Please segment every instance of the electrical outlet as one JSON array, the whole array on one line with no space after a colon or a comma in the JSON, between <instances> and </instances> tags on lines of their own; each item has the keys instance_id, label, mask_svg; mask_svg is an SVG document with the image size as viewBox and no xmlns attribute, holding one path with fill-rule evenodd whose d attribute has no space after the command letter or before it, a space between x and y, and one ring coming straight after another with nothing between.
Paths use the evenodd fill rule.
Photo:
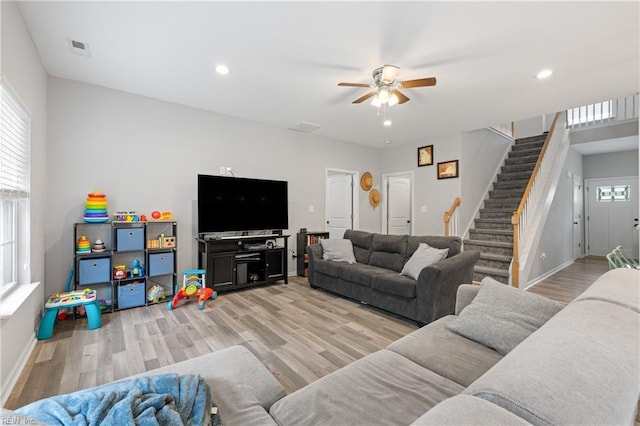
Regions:
<instances>
[{"instance_id":1,"label":"electrical outlet","mask_svg":"<svg viewBox=\"0 0 640 426\"><path fill-rule=\"evenodd\" d=\"M225 175L226 173L226 167L224 166L220 166L220 173L221 175Z\"/></svg>"},{"instance_id":2,"label":"electrical outlet","mask_svg":"<svg viewBox=\"0 0 640 426\"><path fill-rule=\"evenodd\" d=\"M543 261L546 259L546 253L544 252L540 254L540 260Z\"/></svg>"},{"instance_id":3,"label":"electrical outlet","mask_svg":"<svg viewBox=\"0 0 640 426\"><path fill-rule=\"evenodd\" d=\"M427 207L428 206L425 205L421 206L421 211L422 213L426 213L427 211Z\"/></svg>"}]
</instances>

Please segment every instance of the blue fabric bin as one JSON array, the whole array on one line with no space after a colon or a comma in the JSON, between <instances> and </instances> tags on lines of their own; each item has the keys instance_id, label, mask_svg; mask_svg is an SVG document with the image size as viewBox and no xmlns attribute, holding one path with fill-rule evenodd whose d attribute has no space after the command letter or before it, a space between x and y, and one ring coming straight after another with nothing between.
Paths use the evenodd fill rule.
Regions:
<instances>
[{"instance_id":1,"label":"blue fabric bin","mask_svg":"<svg viewBox=\"0 0 640 426\"><path fill-rule=\"evenodd\" d=\"M135 281L135 282L118 286L118 309L122 309L141 306L145 305L145 281Z\"/></svg>"},{"instance_id":2,"label":"blue fabric bin","mask_svg":"<svg viewBox=\"0 0 640 426\"><path fill-rule=\"evenodd\" d=\"M110 275L111 265L110 258L93 258L89 259L83 259L78 261L78 285L86 285L96 283L110 282Z\"/></svg>"},{"instance_id":3,"label":"blue fabric bin","mask_svg":"<svg viewBox=\"0 0 640 426\"><path fill-rule=\"evenodd\" d=\"M144 228L120 228L116 230L116 250L120 252L127 251L144 250Z\"/></svg>"},{"instance_id":4,"label":"blue fabric bin","mask_svg":"<svg viewBox=\"0 0 640 426\"><path fill-rule=\"evenodd\" d=\"M158 253L149 255L149 259L148 272L149 276L155 276L159 275L172 274L174 271L174 252L167 252L165 253Z\"/></svg>"}]
</instances>

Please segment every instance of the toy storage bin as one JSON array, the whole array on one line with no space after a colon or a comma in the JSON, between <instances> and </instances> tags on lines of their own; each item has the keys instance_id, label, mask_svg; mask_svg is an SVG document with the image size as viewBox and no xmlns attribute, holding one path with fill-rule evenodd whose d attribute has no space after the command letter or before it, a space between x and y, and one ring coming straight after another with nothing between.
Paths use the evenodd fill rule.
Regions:
<instances>
[{"instance_id":1,"label":"toy storage bin","mask_svg":"<svg viewBox=\"0 0 640 426\"><path fill-rule=\"evenodd\" d=\"M149 259L148 272L149 276L154 276L158 275L171 274L174 272L174 252L168 252L166 253L158 253L149 255Z\"/></svg>"},{"instance_id":2,"label":"toy storage bin","mask_svg":"<svg viewBox=\"0 0 640 426\"><path fill-rule=\"evenodd\" d=\"M78 261L78 285L86 285L96 283L110 282L110 275L111 265L110 258L93 258L89 259L83 259Z\"/></svg>"},{"instance_id":3,"label":"toy storage bin","mask_svg":"<svg viewBox=\"0 0 640 426\"><path fill-rule=\"evenodd\" d=\"M122 309L141 306L145 305L145 281L135 281L129 284L123 284L118 286L118 309Z\"/></svg>"},{"instance_id":4,"label":"toy storage bin","mask_svg":"<svg viewBox=\"0 0 640 426\"><path fill-rule=\"evenodd\" d=\"M116 230L116 251L127 251L144 250L144 228L120 228Z\"/></svg>"}]
</instances>

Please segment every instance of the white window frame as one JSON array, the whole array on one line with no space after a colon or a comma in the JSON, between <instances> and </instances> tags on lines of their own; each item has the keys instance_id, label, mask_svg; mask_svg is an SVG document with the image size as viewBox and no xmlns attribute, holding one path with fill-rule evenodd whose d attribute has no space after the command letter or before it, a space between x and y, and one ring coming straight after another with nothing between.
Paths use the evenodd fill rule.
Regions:
<instances>
[{"instance_id":1,"label":"white window frame","mask_svg":"<svg viewBox=\"0 0 640 426\"><path fill-rule=\"evenodd\" d=\"M19 284L30 283L30 179L31 117L28 110L15 94L6 80L2 79L0 83L0 296L4 296Z\"/></svg>"}]
</instances>

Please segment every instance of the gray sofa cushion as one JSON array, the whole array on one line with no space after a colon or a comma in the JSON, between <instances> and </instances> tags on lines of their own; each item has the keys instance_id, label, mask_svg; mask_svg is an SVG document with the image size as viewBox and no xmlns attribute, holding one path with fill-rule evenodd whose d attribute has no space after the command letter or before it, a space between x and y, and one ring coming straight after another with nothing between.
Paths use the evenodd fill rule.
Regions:
<instances>
[{"instance_id":1,"label":"gray sofa cushion","mask_svg":"<svg viewBox=\"0 0 640 426\"><path fill-rule=\"evenodd\" d=\"M462 391L462 386L440 376L391 351L383 349L350 364L314 382L276 402L271 408L270 413L279 425L393 425L410 424L439 402Z\"/></svg>"},{"instance_id":2,"label":"gray sofa cushion","mask_svg":"<svg viewBox=\"0 0 640 426\"><path fill-rule=\"evenodd\" d=\"M425 243L420 243L418 248L407 261L402 269L401 274L417 281L419 275L423 268L447 257L449 249L440 249L434 248Z\"/></svg>"},{"instance_id":3,"label":"gray sofa cushion","mask_svg":"<svg viewBox=\"0 0 640 426\"><path fill-rule=\"evenodd\" d=\"M573 302L574 303L584 300L599 300L620 305L640 314L640 291L629 292L629 288L637 287L640 280L640 271L631 269L619 268L610 271L598 279L598 285L592 285Z\"/></svg>"},{"instance_id":4,"label":"gray sofa cushion","mask_svg":"<svg viewBox=\"0 0 640 426\"><path fill-rule=\"evenodd\" d=\"M449 252L447 257L455 256L461 252L462 240L458 237L430 236L409 236L407 242L407 257L410 257L418 247L420 243L425 243L435 248L443 249L448 248Z\"/></svg>"},{"instance_id":5,"label":"gray sofa cushion","mask_svg":"<svg viewBox=\"0 0 640 426\"><path fill-rule=\"evenodd\" d=\"M372 288L381 292L407 298L416 298L416 281L401 275L387 271L387 273L376 275L371 278L371 288Z\"/></svg>"},{"instance_id":6,"label":"gray sofa cushion","mask_svg":"<svg viewBox=\"0 0 640 426\"><path fill-rule=\"evenodd\" d=\"M321 243L323 250L323 260L335 261L351 263L355 263L356 261L353 250L353 246L351 240L345 239L322 239Z\"/></svg>"},{"instance_id":7,"label":"gray sofa cushion","mask_svg":"<svg viewBox=\"0 0 640 426\"><path fill-rule=\"evenodd\" d=\"M373 238L373 233L363 231L353 230L346 230L343 237L352 240L354 254L357 262L364 264L368 264L370 255L371 246Z\"/></svg>"},{"instance_id":8,"label":"gray sofa cushion","mask_svg":"<svg viewBox=\"0 0 640 426\"><path fill-rule=\"evenodd\" d=\"M390 272L384 269L369 265L357 263L344 266L340 270L340 277L344 280L367 287L371 286L372 277Z\"/></svg>"},{"instance_id":9,"label":"gray sofa cushion","mask_svg":"<svg viewBox=\"0 0 640 426\"><path fill-rule=\"evenodd\" d=\"M318 259L314 261L314 267L316 272L330 276L338 279L340 273L340 269L342 265L341 263L332 261Z\"/></svg>"},{"instance_id":10,"label":"gray sofa cushion","mask_svg":"<svg viewBox=\"0 0 640 426\"><path fill-rule=\"evenodd\" d=\"M416 420L412 425L443 425L458 426L467 425L480 426L511 425L515 426L531 424L499 406L480 398L473 397L468 395L459 395L448 399L440 403Z\"/></svg>"},{"instance_id":11,"label":"gray sofa cushion","mask_svg":"<svg viewBox=\"0 0 640 426\"><path fill-rule=\"evenodd\" d=\"M601 301L581 301L569 305L507 355L502 361L466 389L464 393L484 398L503 407L533 424L544 425L628 425L633 424L640 391L640 323L638 314L621 306ZM627 292L638 292L637 282Z\"/></svg>"},{"instance_id":12,"label":"gray sofa cushion","mask_svg":"<svg viewBox=\"0 0 640 426\"><path fill-rule=\"evenodd\" d=\"M399 272L402 270L407 257L407 235L392 235L374 234L372 244L372 250L368 264Z\"/></svg>"},{"instance_id":13,"label":"gray sofa cushion","mask_svg":"<svg viewBox=\"0 0 640 426\"><path fill-rule=\"evenodd\" d=\"M458 318L447 326L449 330L476 341L505 355L546 322L550 318L562 309L562 305L554 301L532 293L528 293L513 287L498 282L487 276L482 281L478 293L472 302L460 312Z\"/></svg>"},{"instance_id":14,"label":"gray sofa cushion","mask_svg":"<svg viewBox=\"0 0 640 426\"><path fill-rule=\"evenodd\" d=\"M431 323L390 344L387 348L409 359L417 364L451 380L465 387L469 385L504 357L497 352L474 341L461 336L446 329L446 325L454 320L455 316L446 316Z\"/></svg>"},{"instance_id":15,"label":"gray sofa cushion","mask_svg":"<svg viewBox=\"0 0 640 426\"><path fill-rule=\"evenodd\" d=\"M132 377L167 373L188 374L198 374L203 377L210 387L213 402L218 406L221 419L224 424L249 424L276 425L268 413L269 407L285 395L284 389L263 364L246 348L242 346L233 346L228 348L146 372Z\"/></svg>"}]
</instances>

